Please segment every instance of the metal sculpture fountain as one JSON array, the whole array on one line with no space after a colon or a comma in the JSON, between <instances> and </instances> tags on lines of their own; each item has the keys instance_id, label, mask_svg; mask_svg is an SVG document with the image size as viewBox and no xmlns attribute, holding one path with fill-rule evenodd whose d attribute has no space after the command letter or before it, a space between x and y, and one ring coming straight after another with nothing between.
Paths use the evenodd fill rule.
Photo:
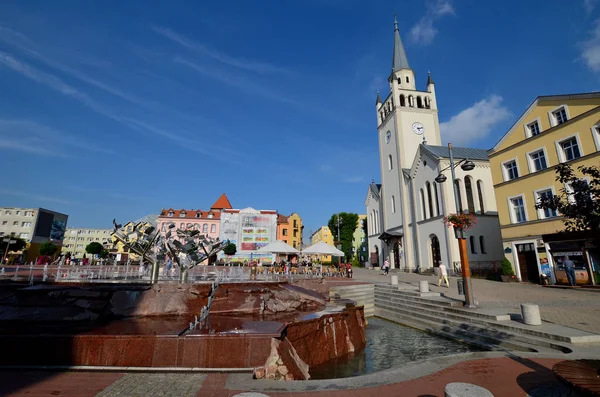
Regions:
<instances>
[{"instance_id":1,"label":"metal sculpture fountain","mask_svg":"<svg viewBox=\"0 0 600 397\"><path fill-rule=\"evenodd\" d=\"M139 225L134 225L132 231L125 232L113 219L115 243L120 242L132 252L140 256L140 264L152 263L151 282L157 283L159 275L160 263L164 262L169 254L173 262L180 270L180 282L187 282L189 270L214 256L226 246L225 242L214 239L202 234L198 230L188 229L177 229L174 223L169 224L167 232L163 236L159 230L152 226L144 227L138 229Z\"/></svg>"}]
</instances>

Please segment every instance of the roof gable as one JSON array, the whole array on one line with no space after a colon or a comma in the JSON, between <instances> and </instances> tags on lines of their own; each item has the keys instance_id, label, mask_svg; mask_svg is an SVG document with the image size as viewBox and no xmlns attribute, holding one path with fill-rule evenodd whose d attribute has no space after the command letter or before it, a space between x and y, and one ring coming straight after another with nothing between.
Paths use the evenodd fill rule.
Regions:
<instances>
[{"instance_id":1,"label":"roof gable","mask_svg":"<svg viewBox=\"0 0 600 397\"><path fill-rule=\"evenodd\" d=\"M211 207L211 209L231 209L233 208L228 198L224 192L216 201Z\"/></svg>"},{"instance_id":2,"label":"roof gable","mask_svg":"<svg viewBox=\"0 0 600 397\"><path fill-rule=\"evenodd\" d=\"M548 101L568 101L580 99L593 99L600 98L600 92L590 92L587 93L556 95L538 96L527 108L500 139L489 152L494 152L500 150L505 141L515 132L519 133L520 128L519 127L534 109L542 103Z\"/></svg>"}]
</instances>

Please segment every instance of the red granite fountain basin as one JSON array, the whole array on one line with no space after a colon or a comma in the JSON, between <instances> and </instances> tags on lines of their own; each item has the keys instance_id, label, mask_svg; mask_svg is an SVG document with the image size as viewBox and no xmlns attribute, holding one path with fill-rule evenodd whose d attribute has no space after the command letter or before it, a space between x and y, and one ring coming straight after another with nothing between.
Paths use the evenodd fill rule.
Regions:
<instances>
[{"instance_id":1,"label":"red granite fountain basin","mask_svg":"<svg viewBox=\"0 0 600 397\"><path fill-rule=\"evenodd\" d=\"M189 330L190 323L207 297L208 289L204 286L193 285L175 286L162 285L143 288L137 285L128 289L124 287L55 286L10 291L0 290L0 325L0 366L90 366L115 367L230 368L253 368L263 365L271 353L273 340L288 341L308 365L316 365L363 348L365 344L363 308L340 307L335 310L325 310L324 296L282 283L265 285L253 284L220 285L206 326ZM267 302L263 311L260 302Z\"/></svg>"}]
</instances>

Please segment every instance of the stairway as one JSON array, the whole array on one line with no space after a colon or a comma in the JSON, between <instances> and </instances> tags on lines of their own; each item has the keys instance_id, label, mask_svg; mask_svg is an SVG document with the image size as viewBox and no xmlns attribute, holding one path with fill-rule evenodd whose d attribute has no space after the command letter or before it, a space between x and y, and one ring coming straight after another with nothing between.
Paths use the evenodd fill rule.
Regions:
<instances>
[{"instance_id":1,"label":"stairway","mask_svg":"<svg viewBox=\"0 0 600 397\"><path fill-rule=\"evenodd\" d=\"M375 311L374 284L357 284L355 285L350 285L332 286L330 289L330 297L332 300L347 299L354 301L357 306L364 306L364 313L365 317L370 317L375 315Z\"/></svg>"},{"instance_id":2,"label":"stairway","mask_svg":"<svg viewBox=\"0 0 600 397\"><path fill-rule=\"evenodd\" d=\"M572 350L565 345L573 341L568 337L539 331L510 320L510 315L489 313L481 310L475 311L464 309L461 301L446 298L440 294L428 293L425 298L415 289L399 289L395 286L387 285L375 285L374 289L375 305L375 315L382 318L446 337L460 340L490 350L497 350L501 351L514 350L529 352L552 353L568 353Z\"/></svg>"}]
</instances>

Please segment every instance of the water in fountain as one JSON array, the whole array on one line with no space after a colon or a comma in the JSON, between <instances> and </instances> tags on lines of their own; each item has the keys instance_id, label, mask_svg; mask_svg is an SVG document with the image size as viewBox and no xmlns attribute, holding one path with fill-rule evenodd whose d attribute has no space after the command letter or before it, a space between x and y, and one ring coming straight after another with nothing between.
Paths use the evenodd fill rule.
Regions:
<instances>
[{"instance_id":1,"label":"water in fountain","mask_svg":"<svg viewBox=\"0 0 600 397\"><path fill-rule=\"evenodd\" d=\"M19 265L17 265L13 279L15 282L17 279L17 275L19 271Z\"/></svg>"}]
</instances>

